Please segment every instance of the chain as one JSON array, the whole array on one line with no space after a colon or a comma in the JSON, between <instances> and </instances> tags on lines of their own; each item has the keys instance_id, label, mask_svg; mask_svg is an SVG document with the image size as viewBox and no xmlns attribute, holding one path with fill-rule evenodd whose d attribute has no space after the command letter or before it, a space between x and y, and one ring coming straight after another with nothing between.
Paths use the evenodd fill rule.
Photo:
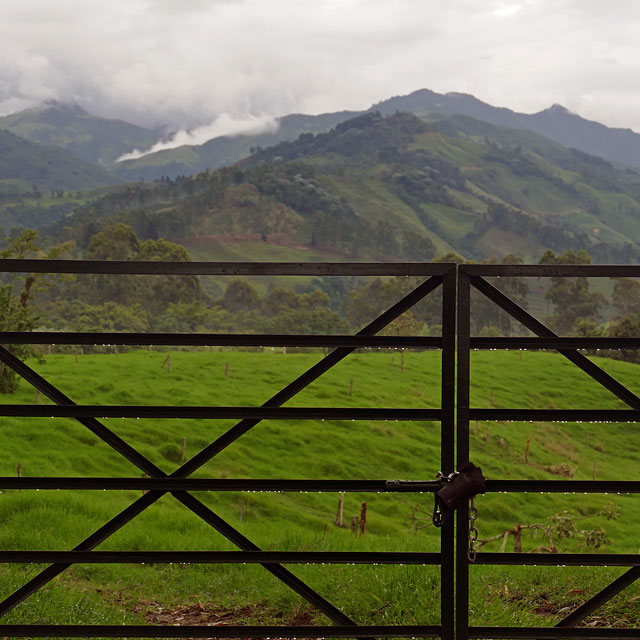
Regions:
<instances>
[{"instance_id":1,"label":"chain","mask_svg":"<svg viewBox=\"0 0 640 640\"><path fill-rule=\"evenodd\" d=\"M460 472L456 471L453 472L448 475L445 475L442 471L438 471L436 475L436 478L441 480L445 480L448 482L452 481L453 479L459 475L460 475Z\"/></svg>"},{"instance_id":2,"label":"chain","mask_svg":"<svg viewBox=\"0 0 640 640\"><path fill-rule=\"evenodd\" d=\"M478 537L478 531L475 526L475 522L478 517L478 512L475 503L475 496L473 496L470 501L469 516L468 545L467 556L469 563L474 563L476 559L475 543Z\"/></svg>"}]
</instances>

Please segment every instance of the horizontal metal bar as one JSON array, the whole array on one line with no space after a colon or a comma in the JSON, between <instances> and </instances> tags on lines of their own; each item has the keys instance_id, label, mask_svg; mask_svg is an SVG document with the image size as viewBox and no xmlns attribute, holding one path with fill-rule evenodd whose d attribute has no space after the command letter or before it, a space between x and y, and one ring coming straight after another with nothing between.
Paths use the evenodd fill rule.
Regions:
<instances>
[{"instance_id":1,"label":"horizontal metal bar","mask_svg":"<svg viewBox=\"0 0 640 640\"><path fill-rule=\"evenodd\" d=\"M329 626L246 626L224 625L200 626L128 625L0 625L0 635L4 637L107 637L116 638L139 637L162 638L329 638L355 637L360 638L393 637L441 637L442 627L434 625L348 626L343 625Z\"/></svg>"},{"instance_id":2,"label":"horizontal metal bar","mask_svg":"<svg viewBox=\"0 0 640 640\"><path fill-rule=\"evenodd\" d=\"M604 481L560 480L486 480L486 492L535 492L558 493L640 493L640 481Z\"/></svg>"},{"instance_id":3,"label":"horizontal metal bar","mask_svg":"<svg viewBox=\"0 0 640 640\"><path fill-rule=\"evenodd\" d=\"M77 332L37 332L0 332L0 344L102 345L169 346L232 346L279 347L283 346L300 347L412 348L439 349L443 346L441 337L404 336L379 336L252 334L151 333Z\"/></svg>"},{"instance_id":4,"label":"horizontal metal bar","mask_svg":"<svg viewBox=\"0 0 640 640\"><path fill-rule=\"evenodd\" d=\"M619 337L594 337L590 338L582 337L470 337L470 345L471 349L526 349L530 350L545 349L580 349L584 350L603 349L640 349L640 337L633 338Z\"/></svg>"},{"instance_id":5,"label":"horizontal metal bar","mask_svg":"<svg viewBox=\"0 0 640 640\"><path fill-rule=\"evenodd\" d=\"M182 275L280 276L388 276L399 275L440 276L456 269L455 263L354 263L254 262L177 262L155 261L101 261L79 260L39 260L5 259L0 261L0 272L38 273L93 274Z\"/></svg>"},{"instance_id":6,"label":"horizontal metal bar","mask_svg":"<svg viewBox=\"0 0 640 640\"><path fill-rule=\"evenodd\" d=\"M298 552L280 551L88 551L0 551L0 563L69 563L92 564L117 563L181 563L220 564L225 563L280 564L284 563L307 564L392 564L435 565L440 563L440 553L398 552L329 552L307 551Z\"/></svg>"},{"instance_id":7,"label":"horizontal metal bar","mask_svg":"<svg viewBox=\"0 0 640 640\"><path fill-rule=\"evenodd\" d=\"M571 553L501 553L477 552L475 564L492 565L538 565L561 566L640 566L640 554L627 554L595 553L591 554Z\"/></svg>"},{"instance_id":8,"label":"horizontal metal bar","mask_svg":"<svg viewBox=\"0 0 640 640\"><path fill-rule=\"evenodd\" d=\"M598 410L576 409L567 410L551 409L484 409L474 408L469 410L469 419L474 420L501 421L531 421L554 422L640 422L640 410L625 409L619 410Z\"/></svg>"},{"instance_id":9,"label":"horizontal metal bar","mask_svg":"<svg viewBox=\"0 0 640 640\"><path fill-rule=\"evenodd\" d=\"M469 627L468 638L505 639L514 640L522 638L527 638L545 640L572 638L591 640L624 640L632 638L636 640L640 637L640 629L626 628L587 628L583 627L575 628L541 627L488 627L475 626Z\"/></svg>"},{"instance_id":10,"label":"horizontal metal bar","mask_svg":"<svg viewBox=\"0 0 640 640\"><path fill-rule=\"evenodd\" d=\"M442 412L438 409L372 408L274 407L227 407L133 405L35 405L0 404L0 416L28 417L121 418L164 418L201 419L245 419L316 420L324 419L333 420L390 420L413 421L431 421L440 419Z\"/></svg>"},{"instance_id":11,"label":"horizontal metal bar","mask_svg":"<svg viewBox=\"0 0 640 640\"><path fill-rule=\"evenodd\" d=\"M352 480L330 479L316 480L294 479L255 479L165 478L117 478L107 477L85 478L63 477L0 477L0 489L51 490L137 490L186 491L249 491L272 492L360 492L364 493L407 492L435 492L441 488L440 482L369 480Z\"/></svg>"},{"instance_id":12,"label":"horizontal metal bar","mask_svg":"<svg viewBox=\"0 0 640 640\"><path fill-rule=\"evenodd\" d=\"M640 397L606 372L583 354L575 350L567 350L563 349L558 352L601 385L619 398L627 405L636 410L640 410ZM484 279L479 277L471 277L471 284L477 289L523 325L538 336L551 337L559 337L555 333L517 304L502 292Z\"/></svg>"},{"instance_id":13,"label":"horizontal metal bar","mask_svg":"<svg viewBox=\"0 0 640 640\"><path fill-rule=\"evenodd\" d=\"M531 265L500 265L478 264L460 264L459 269L470 276L538 277L640 277L640 265Z\"/></svg>"}]
</instances>

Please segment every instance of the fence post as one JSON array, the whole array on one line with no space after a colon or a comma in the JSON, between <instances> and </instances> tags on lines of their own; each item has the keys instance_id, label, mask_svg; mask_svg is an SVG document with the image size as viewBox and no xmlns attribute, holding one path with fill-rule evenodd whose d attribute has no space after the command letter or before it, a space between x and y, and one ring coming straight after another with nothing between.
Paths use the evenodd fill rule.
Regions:
<instances>
[{"instance_id":1,"label":"fence post","mask_svg":"<svg viewBox=\"0 0 640 640\"><path fill-rule=\"evenodd\" d=\"M360 535L364 535L366 532L367 509L367 503L363 502L361 505L361 512L359 525L360 527Z\"/></svg>"},{"instance_id":2,"label":"fence post","mask_svg":"<svg viewBox=\"0 0 640 640\"><path fill-rule=\"evenodd\" d=\"M345 492L341 492L339 496L338 507L336 519L336 526L340 527L344 527L343 520L344 500Z\"/></svg>"}]
</instances>

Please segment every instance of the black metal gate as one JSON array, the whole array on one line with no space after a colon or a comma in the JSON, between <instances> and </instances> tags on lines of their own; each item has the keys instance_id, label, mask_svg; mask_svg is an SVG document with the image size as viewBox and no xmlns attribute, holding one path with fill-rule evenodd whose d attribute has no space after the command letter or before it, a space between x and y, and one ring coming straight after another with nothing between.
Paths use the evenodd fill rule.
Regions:
<instances>
[{"instance_id":1,"label":"black metal gate","mask_svg":"<svg viewBox=\"0 0 640 640\"><path fill-rule=\"evenodd\" d=\"M640 629L574 628L577 623L640 577L640 556L628 554L559 554L477 553L476 564L629 566L629 570L554 627L513 628L469 626L468 506L458 509L454 575L454 519L444 519L440 553L263 551L193 495L198 491L276 491L435 492L441 485L433 479L436 461L425 460L424 482L334 479L292 480L189 478L191 474L264 419L388 419L441 421L441 457L438 467L446 476L454 470L455 393L457 388L457 467L469 460L469 420L587 420L640 422L640 398L580 353L577 349L640 348L640 338L561 338L491 284L485 277L640 277L640 267L419 264L166 263L1 260L1 272L30 273L173 275L208 275L421 276L425 281L355 335L319 335L172 334L5 332L0 335L0 344L61 344L283 346L333 347L333 351L259 407L109 406L79 405L2 346L0 359L58 406L0 404L0 416L71 416L150 477L144 479L103 477L69 478L50 477L0 478L0 489L45 490L147 490L145 494L70 551L0 551L1 563L43 562L52 564L0 603L0 636L7 637L381 637L502 638L640 638ZM75 563L131 562L258 563L326 615L333 626L238 627L63 625L2 625L2 616ZM440 625L360 626L282 565L298 563L391 563L440 565L441 576ZM555 349L628 405L626 410L478 409L469 406L471 349ZM289 408L281 405L359 347L440 349L442 389L440 409L337 408L333 407ZM93 549L167 493L236 545L241 551L100 552ZM234 426L169 475L107 428L97 418L132 417L240 419ZM470 336L470 292L473 287L534 333L536 337L482 338ZM377 335L385 326L441 286L443 292L441 337L397 337ZM640 492L640 482L488 479L488 492ZM457 312L457 375L456 370L456 308Z\"/></svg>"},{"instance_id":2,"label":"black metal gate","mask_svg":"<svg viewBox=\"0 0 640 640\"><path fill-rule=\"evenodd\" d=\"M1 345L0 362L10 367L58 406L1 404L1 416L46 417L72 417L142 471L148 478L71 478L49 477L0 478L0 489L45 490L148 490L139 498L70 551L0 551L0 563L52 563L48 567L0 602L0 637L9 637L347 637L454 637L454 518L447 518L441 530L440 553L362 552L302 552L264 551L194 496L196 491L279 491L434 492L441 486L437 481L412 482L336 479L317 480L191 479L190 475L261 421L268 418L289 419L387 419L441 422L441 460L425 460L424 478L433 478L438 468L446 475L454 471L456 264L351 264L103 262L40 260L2 260L0 266L2 273L179 275L206 275L419 276L427 279L355 335L138 334L112 333L2 332L0 344L145 345L308 346L334 348L326 356L259 407L201 406L113 406L79 405ZM323 613L334 624L330 626L211 626L17 625L1 624L3 616L74 563L145 563L258 563ZM439 625L365 626L358 624L282 565L298 563L419 564L441 565L441 620ZM333 407L287 408L283 404L359 347L441 349L441 403L438 409L337 408ZM94 551L96 547L167 493L237 546L241 551L172 552ZM234 426L169 475L98 420L111 417L240 419ZM438 288L442 287L442 335L438 337L397 337L376 335L392 321Z\"/></svg>"},{"instance_id":3,"label":"black metal gate","mask_svg":"<svg viewBox=\"0 0 640 640\"><path fill-rule=\"evenodd\" d=\"M535 277L539 278L598 277L640 277L640 266L553 265L458 265L457 462L459 466L474 456L469 449L469 420L509 420L640 422L640 398L582 354L577 349L640 349L640 338L612 338L560 337L488 281L485 277ZM486 409L470 407L470 353L471 349L554 349L629 406L625 410ZM633 554L529 553L476 553L475 564L583 566L630 566L629 570L562 620L554 627L533 627L529 628L469 626L469 591L470 563L468 557L469 507L465 506L457 512L456 575L456 639L463 640L470 638L597 638L601 639L640 638L640 629L598 628L574 628L577 624L640 577L640 555ZM505 480L487 479L487 492L640 493L640 481ZM484 295L536 336L491 338L470 337L471 293L472 288Z\"/></svg>"}]
</instances>

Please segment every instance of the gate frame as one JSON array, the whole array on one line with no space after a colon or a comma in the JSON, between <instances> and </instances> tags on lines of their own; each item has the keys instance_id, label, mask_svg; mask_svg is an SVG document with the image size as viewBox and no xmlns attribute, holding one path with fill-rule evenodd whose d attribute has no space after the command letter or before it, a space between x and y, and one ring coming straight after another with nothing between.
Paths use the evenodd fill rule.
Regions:
<instances>
[{"instance_id":1,"label":"gate frame","mask_svg":"<svg viewBox=\"0 0 640 640\"><path fill-rule=\"evenodd\" d=\"M577 349L640 348L640 338L580 338L559 336L486 280L484 276L523 277L640 277L640 266L615 265L515 265L460 264L458 270L457 417L457 468L469 459L469 420L511 420L584 421L591 420L640 422L640 398L582 354ZM470 349L510 349L555 349L628 405L631 409L615 410L591 410L478 409L470 407ZM481 638L594 638L611 639L640 637L640 629L614 628L576 628L575 625L640 577L640 556L633 554L604 554L476 553L476 564L529 565L537 564L560 565L630 566L631 568L553 627L496 627L469 626L469 563L468 556L469 506L457 509L456 556L456 639ZM470 336L471 287L486 296L538 337L479 338ZM487 480L487 492L581 492L594 493L615 492L640 493L640 481Z\"/></svg>"},{"instance_id":2,"label":"gate frame","mask_svg":"<svg viewBox=\"0 0 640 640\"><path fill-rule=\"evenodd\" d=\"M240 562L259 563L335 622L337 626L281 627L232 626L210 627L142 625L0 625L0 637L251 637L404 637L409 636L454 638L454 519L446 517L441 532L440 553L344 552L264 552L198 500L189 492L212 490L434 492L441 486L437 481L261 480L191 479L187 477L263 419L386 419L441 421L441 449L440 470L447 475L454 470L455 416L456 264L452 263L277 263L146 262L0 259L0 273L262 276L266 275L363 276L430 276L426 280L354 336L334 335L303 336L224 334L0 332L2 344L21 344L225 345L320 346L336 348L260 407L80 406L0 345L0 359L59 406L0 405L0 416L72 416L151 478L0 478L0 489L45 489L106 490L145 489L149 491L69 552L0 552L0 563L32 561L53 563L0 603L0 618L75 562ZM389 409L281 408L282 404L359 347L400 347L441 349L441 409ZM441 625L360 626L282 566L282 562L292 563L439 564L441 568ZM176 499L243 550L239 552L98 552L91 550L165 494L170 492ZM169 476L100 423L98 417L242 418L239 422ZM441 285L443 289L441 338L374 336L381 329Z\"/></svg>"}]
</instances>

